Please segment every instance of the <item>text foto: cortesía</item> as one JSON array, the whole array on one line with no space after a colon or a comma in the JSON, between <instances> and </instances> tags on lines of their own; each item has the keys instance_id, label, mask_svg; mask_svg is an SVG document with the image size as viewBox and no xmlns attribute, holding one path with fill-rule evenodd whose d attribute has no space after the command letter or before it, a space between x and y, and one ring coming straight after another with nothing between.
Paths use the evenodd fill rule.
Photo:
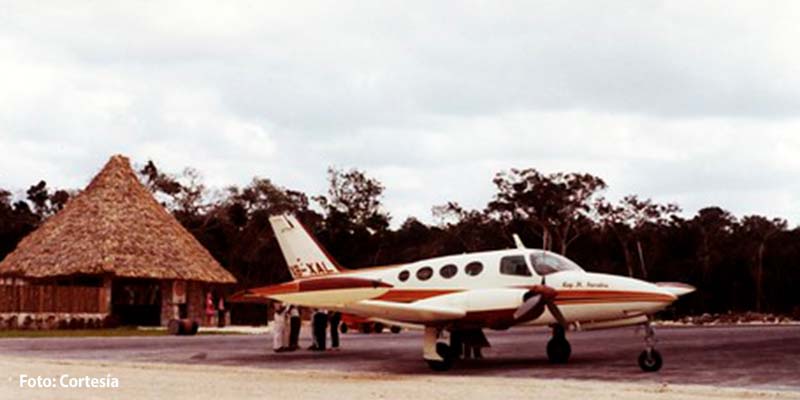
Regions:
<instances>
[{"instance_id":1,"label":"text foto: cortes\u00eda","mask_svg":"<svg viewBox=\"0 0 800 400\"><path fill-rule=\"evenodd\" d=\"M44 376L30 376L22 373L19 377L19 386L22 388L85 388L94 389L117 388L120 386L119 379L109 374L102 377L78 376L73 376L66 374L52 377Z\"/></svg>"}]
</instances>

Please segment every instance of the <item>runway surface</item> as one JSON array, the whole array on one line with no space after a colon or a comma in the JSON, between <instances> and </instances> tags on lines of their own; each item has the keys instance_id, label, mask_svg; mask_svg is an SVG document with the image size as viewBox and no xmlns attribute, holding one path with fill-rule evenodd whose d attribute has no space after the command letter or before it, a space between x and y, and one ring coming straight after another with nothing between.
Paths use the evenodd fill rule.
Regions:
<instances>
[{"instance_id":1,"label":"runway surface","mask_svg":"<svg viewBox=\"0 0 800 400\"><path fill-rule=\"evenodd\" d=\"M643 347L642 335L632 329L619 329L589 332L570 332L568 337L572 345L572 357L567 365L550 365L544 349L550 333L545 329L524 328L502 332L486 332L492 347L485 352L485 359L462 361L444 375L467 376L473 375L524 378L592 379L614 381L653 382L675 384L693 384L795 391L800 390L800 326L771 326L767 327L748 327L662 328L657 331L658 347L664 358L664 367L659 373L642 373L635 362ZM316 370L381 372L392 374L433 374L421 358L422 337L420 332L404 332L399 334L366 335L355 333L342 335L342 351L313 352L302 350L290 353L272 353L270 335L213 335L190 337L72 338L0 339L0 354L51 359L78 359L256 367L289 370ZM307 347L310 342L306 331L300 343Z\"/></svg>"}]
</instances>

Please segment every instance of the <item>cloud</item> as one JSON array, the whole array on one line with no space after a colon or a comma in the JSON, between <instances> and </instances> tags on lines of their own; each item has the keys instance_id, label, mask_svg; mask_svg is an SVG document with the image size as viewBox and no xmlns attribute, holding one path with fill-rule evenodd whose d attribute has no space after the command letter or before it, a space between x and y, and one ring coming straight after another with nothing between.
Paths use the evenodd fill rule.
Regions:
<instances>
[{"instance_id":1,"label":"cloud","mask_svg":"<svg viewBox=\"0 0 800 400\"><path fill-rule=\"evenodd\" d=\"M188 165L199 169L211 187L247 183L253 175L270 177L282 185L315 194L324 192L327 166L358 167L381 179L387 185L386 204L398 224L409 214L430 220L429 207L452 200L480 208L493 196L492 177L500 168L534 167L544 171L586 171L608 180L610 198L633 192L662 201L679 201L689 212L714 203L738 213L766 213L800 220L795 208L800 190L792 179L800 170L798 130L800 105L800 52L795 50L800 6L793 2L618 3L488 2L391 2L231 3L195 1L164 4L134 2L94 3L80 8L59 3L4 5L0 15L0 179L0 186L21 190L41 178L58 187L82 187L110 154L122 152L140 163L153 158L163 169L178 172Z\"/></svg>"}]
</instances>

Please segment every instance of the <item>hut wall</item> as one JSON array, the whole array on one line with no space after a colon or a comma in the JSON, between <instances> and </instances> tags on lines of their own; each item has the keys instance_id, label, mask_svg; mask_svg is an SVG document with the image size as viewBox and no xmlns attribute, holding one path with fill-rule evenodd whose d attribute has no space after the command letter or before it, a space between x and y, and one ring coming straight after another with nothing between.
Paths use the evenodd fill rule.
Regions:
<instances>
[{"instance_id":1,"label":"hut wall","mask_svg":"<svg viewBox=\"0 0 800 400\"><path fill-rule=\"evenodd\" d=\"M104 327L109 323L108 318L109 308L106 299L109 291L102 287L64 286L35 284L0 285L0 329L49 329L68 328L75 329Z\"/></svg>"},{"instance_id":2,"label":"hut wall","mask_svg":"<svg viewBox=\"0 0 800 400\"><path fill-rule=\"evenodd\" d=\"M48 285L0 285L0 299L5 300L0 303L0 312L13 313L17 312L32 313L93 313L102 314L109 312L107 300L107 289L102 287L64 286Z\"/></svg>"},{"instance_id":3,"label":"hut wall","mask_svg":"<svg viewBox=\"0 0 800 400\"><path fill-rule=\"evenodd\" d=\"M187 310L188 318L195 320L202 326L209 326L209 321L205 314L205 299L207 290L206 285L200 282L187 282Z\"/></svg>"},{"instance_id":4,"label":"hut wall","mask_svg":"<svg viewBox=\"0 0 800 400\"><path fill-rule=\"evenodd\" d=\"M180 305L185 303L185 287L182 292L182 282L176 285L177 281L168 280L160 281L161 303L161 312L160 321L162 326L167 326L170 320L180 318Z\"/></svg>"}]
</instances>

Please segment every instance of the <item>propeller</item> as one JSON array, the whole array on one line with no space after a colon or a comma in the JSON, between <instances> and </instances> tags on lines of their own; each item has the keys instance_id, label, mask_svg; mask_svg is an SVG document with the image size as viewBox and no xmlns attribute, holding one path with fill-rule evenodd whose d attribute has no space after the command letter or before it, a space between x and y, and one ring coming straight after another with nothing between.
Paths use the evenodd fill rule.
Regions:
<instances>
[{"instance_id":1,"label":"propeller","mask_svg":"<svg viewBox=\"0 0 800 400\"><path fill-rule=\"evenodd\" d=\"M557 293L555 289L542 283L541 285L534 285L523 297L523 302L515 311L513 315L514 320L518 322L529 321L540 317L544 312L546 307L554 317L558 324L566 328L568 324L562 313L554 301Z\"/></svg>"},{"instance_id":2,"label":"propeller","mask_svg":"<svg viewBox=\"0 0 800 400\"><path fill-rule=\"evenodd\" d=\"M523 298L528 297L515 311L513 315L515 320L528 320L535 319L543 313L545 303L542 301L543 297L541 294L534 294L533 289L532 291L527 292Z\"/></svg>"}]
</instances>

